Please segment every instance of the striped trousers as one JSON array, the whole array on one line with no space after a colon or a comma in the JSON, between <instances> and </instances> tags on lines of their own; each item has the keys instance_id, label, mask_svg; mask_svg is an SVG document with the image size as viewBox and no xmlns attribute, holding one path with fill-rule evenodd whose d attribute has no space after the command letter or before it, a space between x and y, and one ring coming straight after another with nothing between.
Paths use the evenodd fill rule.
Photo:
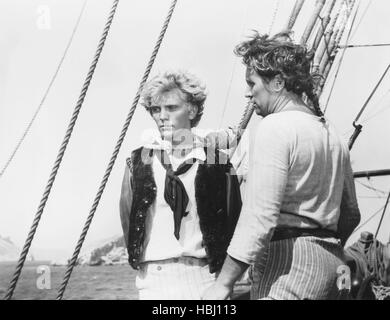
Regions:
<instances>
[{"instance_id":1,"label":"striped trousers","mask_svg":"<svg viewBox=\"0 0 390 320\"><path fill-rule=\"evenodd\" d=\"M251 291L251 299L257 299L296 300L309 299L318 300L335 299L338 297L337 278L338 277L337 270L340 265L344 265L344 253L339 241L333 238L329 238L323 239L315 237L301 237L270 242L267 253L250 269L250 276L252 284Z\"/></svg>"},{"instance_id":2,"label":"striped trousers","mask_svg":"<svg viewBox=\"0 0 390 320\"><path fill-rule=\"evenodd\" d=\"M139 300L200 300L203 292L215 282L216 278L216 274L210 274L208 265L206 259L201 259L190 257L182 257L170 259L143 263L136 278L136 286L139 292Z\"/></svg>"}]
</instances>

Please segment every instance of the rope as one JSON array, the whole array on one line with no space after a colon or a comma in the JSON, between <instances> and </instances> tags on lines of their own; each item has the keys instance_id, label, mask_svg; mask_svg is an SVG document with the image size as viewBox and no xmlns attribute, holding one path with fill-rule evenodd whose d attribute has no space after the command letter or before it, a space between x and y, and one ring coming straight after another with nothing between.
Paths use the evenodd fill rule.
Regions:
<instances>
[{"instance_id":1,"label":"rope","mask_svg":"<svg viewBox=\"0 0 390 320\"><path fill-rule=\"evenodd\" d=\"M225 116L226 111L229 98L233 81L237 64L238 58L234 57L233 67L231 71L228 87L224 102L224 104L222 114L220 119L219 128L221 128L224 116ZM249 11L249 1L247 1L246 6L246 8L244 14L244 18L242 22L241 36L244 32Z\"/></svg>"},{"instance_id":2,"label":"rope","mask_svg":"<svg viewBox=\"0 0 390 320\"><path fill-rule=\"evenodd\" d=\"M365 9L357 25L357 27L356 27L354 32L351 36L351 38L355 38L354 37L359 27L366 15L370 6L371 6L372 2L372 0L370 0Z\"/></svg>"},{"instance_id":3,"label":"rope","mask_svg":"<svg viewBox=\"0 0 390 320\"><path fill-rule=\"evenodd\" d=\"M320 44L321 40L325 33L326 29L328 25L331 20L331 14L336 3L336 0L332 0L329 4L326 10L323 18L319 17L321 21L320 20L320 25L313 43L311 50L315 52Z\"/></svg>"},{"instance_id":4,"label":"rope","mask_svg":"<svg viewBox=\"0 0 390 320\"><path fill-rule=\"evenodd\" d=\"M91 223L104 190L109 177L122 144L131 121L136 109L141 93L146 82L158 52L171 18L177 2L177 0L173 0L159 36L140 84L131 108L128 114L124 125L107 168L87 219L79 239L72 257L69 263L62 283L58 292L57 300L61 300L72 272L75 265L82 246Z\"/></svg>"},{"instance_id":5,"label":"rope","mask_svg":"<svg viewBox=\"0 0 390 320\"><path fill-rule=\"evenodd\" d=\"M355 2L353 2L350 8L350 10L347 9L347 13L345 18L342 23L340 28L333 34L330 45L330 50L328 47L328 52L329 50L330 54L324 56L321 62L320 67L320 72L323 76L323 79L322 84L320 89L321 91L324 85L325 85L325 81L327 77L334 60L334 56L335 56L337 52L337 48L341 40L343 35L346 28L347 23L352 12ZM352 25L350 30L351 31L352 29Z\"/></svg>"},{"instance_id":6,"label":"rope","mask_svg":"<svg viewBox=\"0 0 390 320\"><path fill-rule=\"evenodd\" d=\"M119 0L114 0L111 11L106 24L94 57L79 97L66 133L58 154L43 195L41 200L32 225L21 254L14 274L6 295L5 298L7 300L11 299L25 261L28 252L30 247L40 220L58 171L67 146L69 141L78 116L93 76L96 67L107 37Z\"/></svg>"},{"instance_id":7,"label":"rope","mask_svg":"<svg viewBox=\"0 0 390 320\"><path fill-rule=\"evenodd\" d=\"M300 12L303 6L304 2L304 0L296 0L295 4L292 11L287 24L285 28L287 30L291 30L293 27Z\"/></svg>"},{"instance_id":8,"label":"rope","mask_svg":"<svg viewBox=\"0 0 390 320\"><path fill-rule=\"evenodd\" d=\"M15 156L29 132L42 107L45 102L48 95L55 81L69 49L73 41L73 39L79 26L83 13L87 3L87 0L85 0L83 4L79 15L77 19L69 40L67 44L63 54L57 67L41 100L36 110L33 115L32 119L31 119L19 140L16 146L13 150L7 161L3 167L0 172L0 180L13 160Z\"/></svg>"},{"instance_id":9,"label":"rope","mask_svg":"<svg viewBox=\"0 0 390 320\"><path fill-rule=\"evenodd\" d=\"M354 121L356 123L360 118L362 114L366 108L368 104L371 100L373 96L377 90L379 86L382 82L383 80L390 68L390 64L389 64L382 75L378 82L367 99L363 106L357 115Z\"/></svg>"},{"instance_id":10,"label":"rope","mask_svg":"<svg viewBox=\"0 0 390 320\"><path fill-rule=\"evenodd\" d=\"M276 18L277 14L279 10L280 2L280 0L276 0L278 1L276 2L272 18L270 26L268 31L268 35L269 33L270 35L273 28Z\"/></svg>"},{"instance_id":11,"label":"rope","mask_svg":"<svg viewBox=\"0 0 390 320\"><path fill-rule=\"evenodd\" d=\"M344 48L342 49L349 48L359 48L376 47L385 47L390 46L390 43L380 43L378 44L366 44L354 45L340 46L337 48Z\"/></svg>"},{"instance_id":12,"label":"rope","mask_svg":"<svg viewBox=\"0 0 390 320\"><path fill-rule=\"evenodd\" d=\"M355 180L357 183L368 189L372 190L376 192L381 193L384 195L385 195L388 193L384 191L373 187L363 183L358 180Z\"/></svg>"},{"instance_id":13,"label":"rope","mask_svg":"<svg viewBox=\"0 0 390 320\"><path fill-rule=\"evenodd\" d=\"M337 78L341 67L342 61L343 61L346 50L347 49L344 49L341 55L338 66L336 70L332 85L328 95L327 99L323 113L325 114L326 110L327 110L330 99L330 98L332 95ZM346 41L346 46L349 43L352 30L357 14L357 13L359 10L360 4L360 0L356 9L354 17L351 24L351 27L348 34ZM352 5L351 9L351 13L355 4L355 1Z\"/></svg>"},{"instance_id":14,"label":"rope","mask_svg":"<svg viewBox=\"0 0 390 320\"><path fill-rule=\"evenodd\" d=\"M384 207L384 206L382 207L371 215L365 222L360 225L353 231L351 235L355 233L364 226L370 221L380 212L381 212Z\"/></svg>"},{"instance_id":15,"label":"rope","mask_svg":"<svg viewBox=\"0 0 390 320\"><path fill-rule=\"evenodd\" d=\"M340 5L338 10L334 16L331 19L330 25L328 27L315 53L313 68L313 72L318 73L321 61L325 53L328 49L330 40L334 31L335 26L339 19L342 9L343 9L344 1L340 4Z\"/></svg>"},{"instance_id":16,"label":"rope","mask_svg":"<svg viewBox=\"0 0 390 320\"><path fill-rule=\"evenodd\" d=\"M301 44L305 45L308 39L309 39L310 35L312 32L318 17L321 11L325 4L325 0L317 0L315 7L314 13L313 14L310 18L308 23L304 31L303 35L301 39Z\"/></svg>"},{"instance_id":17,"label":"rope","mask_svg":"<svg viewBox=\"0 0 390 320\"><path fill-rule=\"evenodd\" d=\"M377 238L382 222L388 205L390 197L390 192L389 192L384 208L382 213L381 218L379 223L375 234L375 238Z\"/></svg>"}]
</instances>

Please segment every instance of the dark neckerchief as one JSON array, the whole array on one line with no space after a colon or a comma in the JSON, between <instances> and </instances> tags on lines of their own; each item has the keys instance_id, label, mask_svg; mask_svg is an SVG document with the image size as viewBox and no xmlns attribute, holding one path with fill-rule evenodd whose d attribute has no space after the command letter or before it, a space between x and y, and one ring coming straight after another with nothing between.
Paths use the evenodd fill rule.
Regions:
<instances>
[{"instance_id":1,"label":"dark neckerchief","mask_svg":"<svg viewBox=\"0 0 390 320\"><path fill-rule=\"evenodd\" d=\"M179 240L180 234L180 227L182 218L188 215L188 211L187 213L186 210L189 200L186 190L182 182L178 176L187 172L192 166L195 163L196 159L194 158L187 160L180 165L176 171L174 171L170 162L167 152L163 150L156 150L155 153L157 157L162 165L166 170L165 184L164 193L164 198L165 200L172 210L174 214L174 235L178 241Z\"/></svg>"}]
</instances>

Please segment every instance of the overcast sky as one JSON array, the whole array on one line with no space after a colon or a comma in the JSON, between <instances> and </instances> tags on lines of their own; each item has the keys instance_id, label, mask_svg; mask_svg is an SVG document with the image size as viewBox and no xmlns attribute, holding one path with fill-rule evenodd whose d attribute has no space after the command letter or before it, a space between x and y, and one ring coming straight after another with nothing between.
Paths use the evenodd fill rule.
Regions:
<instances>
[{"instance_id":1,"label":"overcast sky","mask_svg":"<svg viewBox=\"0 0 390 320\"><path fill-rule=\"evenodd\" d=\"M169 0L121 0L112 27L37 232L33 245L39 248L72 252L90 208L140 81L170 4ZM199 126L203 128L216 128L237 123L245 105L244 66L233 54L234 46L254 29L272 33L280 30L285 24L295 0L179 0L151 74L174 68L186 69L198 75L207 85L209 93L203 118ZM4 165L39 103L60 60L82 5L82 0L0 0L0 168ZM89 1L71 47L49 96L24 143L0 182L0 235L9 236L17 245L22 246L35 214L106 20L112 0ZM390 47L347 49L326 114L344 136L348 140L353 119L390 61ZM388 143L390 136L390 113L390 74L383 82L362 118L369 119L351 154L354 170L390 168L390 154ZM126 158L140 142L141 132L154 126L149 116L142 108L138 107L87 237L87 243L121 234L118 206L120 189ZM390 6L388 0L372 0L363 19L359 19L370 1L363 0L357 19L360 24L352 34L351 44L390 43ZM384 205L384 194L372 191L358 184L357 188L364 221L368 216ZM315 2L307 0L297 24L295 36L298 41ZM390 178L375 178L360 181L385 191L390 191ZM390 212L388 213L379 236L382 241L389 241ZM364 228L374 232L380 215Z\"/></svg>"}]
</instances>

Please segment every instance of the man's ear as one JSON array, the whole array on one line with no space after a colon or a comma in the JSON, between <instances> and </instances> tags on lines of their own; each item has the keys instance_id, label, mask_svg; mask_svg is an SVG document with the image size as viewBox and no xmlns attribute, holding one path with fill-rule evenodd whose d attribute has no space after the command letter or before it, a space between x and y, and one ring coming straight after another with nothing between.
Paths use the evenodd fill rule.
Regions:
<instances>
[{"instance_id":1,"label":"man's ear","mask_svg":"<svg viewBox=\"0 0 390 320\"><path fill-rule=\"evenodd\" d=\"M273 91L275 92L279 92L283 90L285 86L285 80L279 75L277 75L272 79L270 84Z\"/></svg>"},{"instance_id":2,"label":"man's ear","mask_svg":"<svg viewBox=\"0 0 390 320\"><path fill-rule=\"evenodd\" d=\"M198 112L198 107L196 105L190 104L189 105L189 119L192 120L197 116Z\"/></svg>"}]
</instances>

